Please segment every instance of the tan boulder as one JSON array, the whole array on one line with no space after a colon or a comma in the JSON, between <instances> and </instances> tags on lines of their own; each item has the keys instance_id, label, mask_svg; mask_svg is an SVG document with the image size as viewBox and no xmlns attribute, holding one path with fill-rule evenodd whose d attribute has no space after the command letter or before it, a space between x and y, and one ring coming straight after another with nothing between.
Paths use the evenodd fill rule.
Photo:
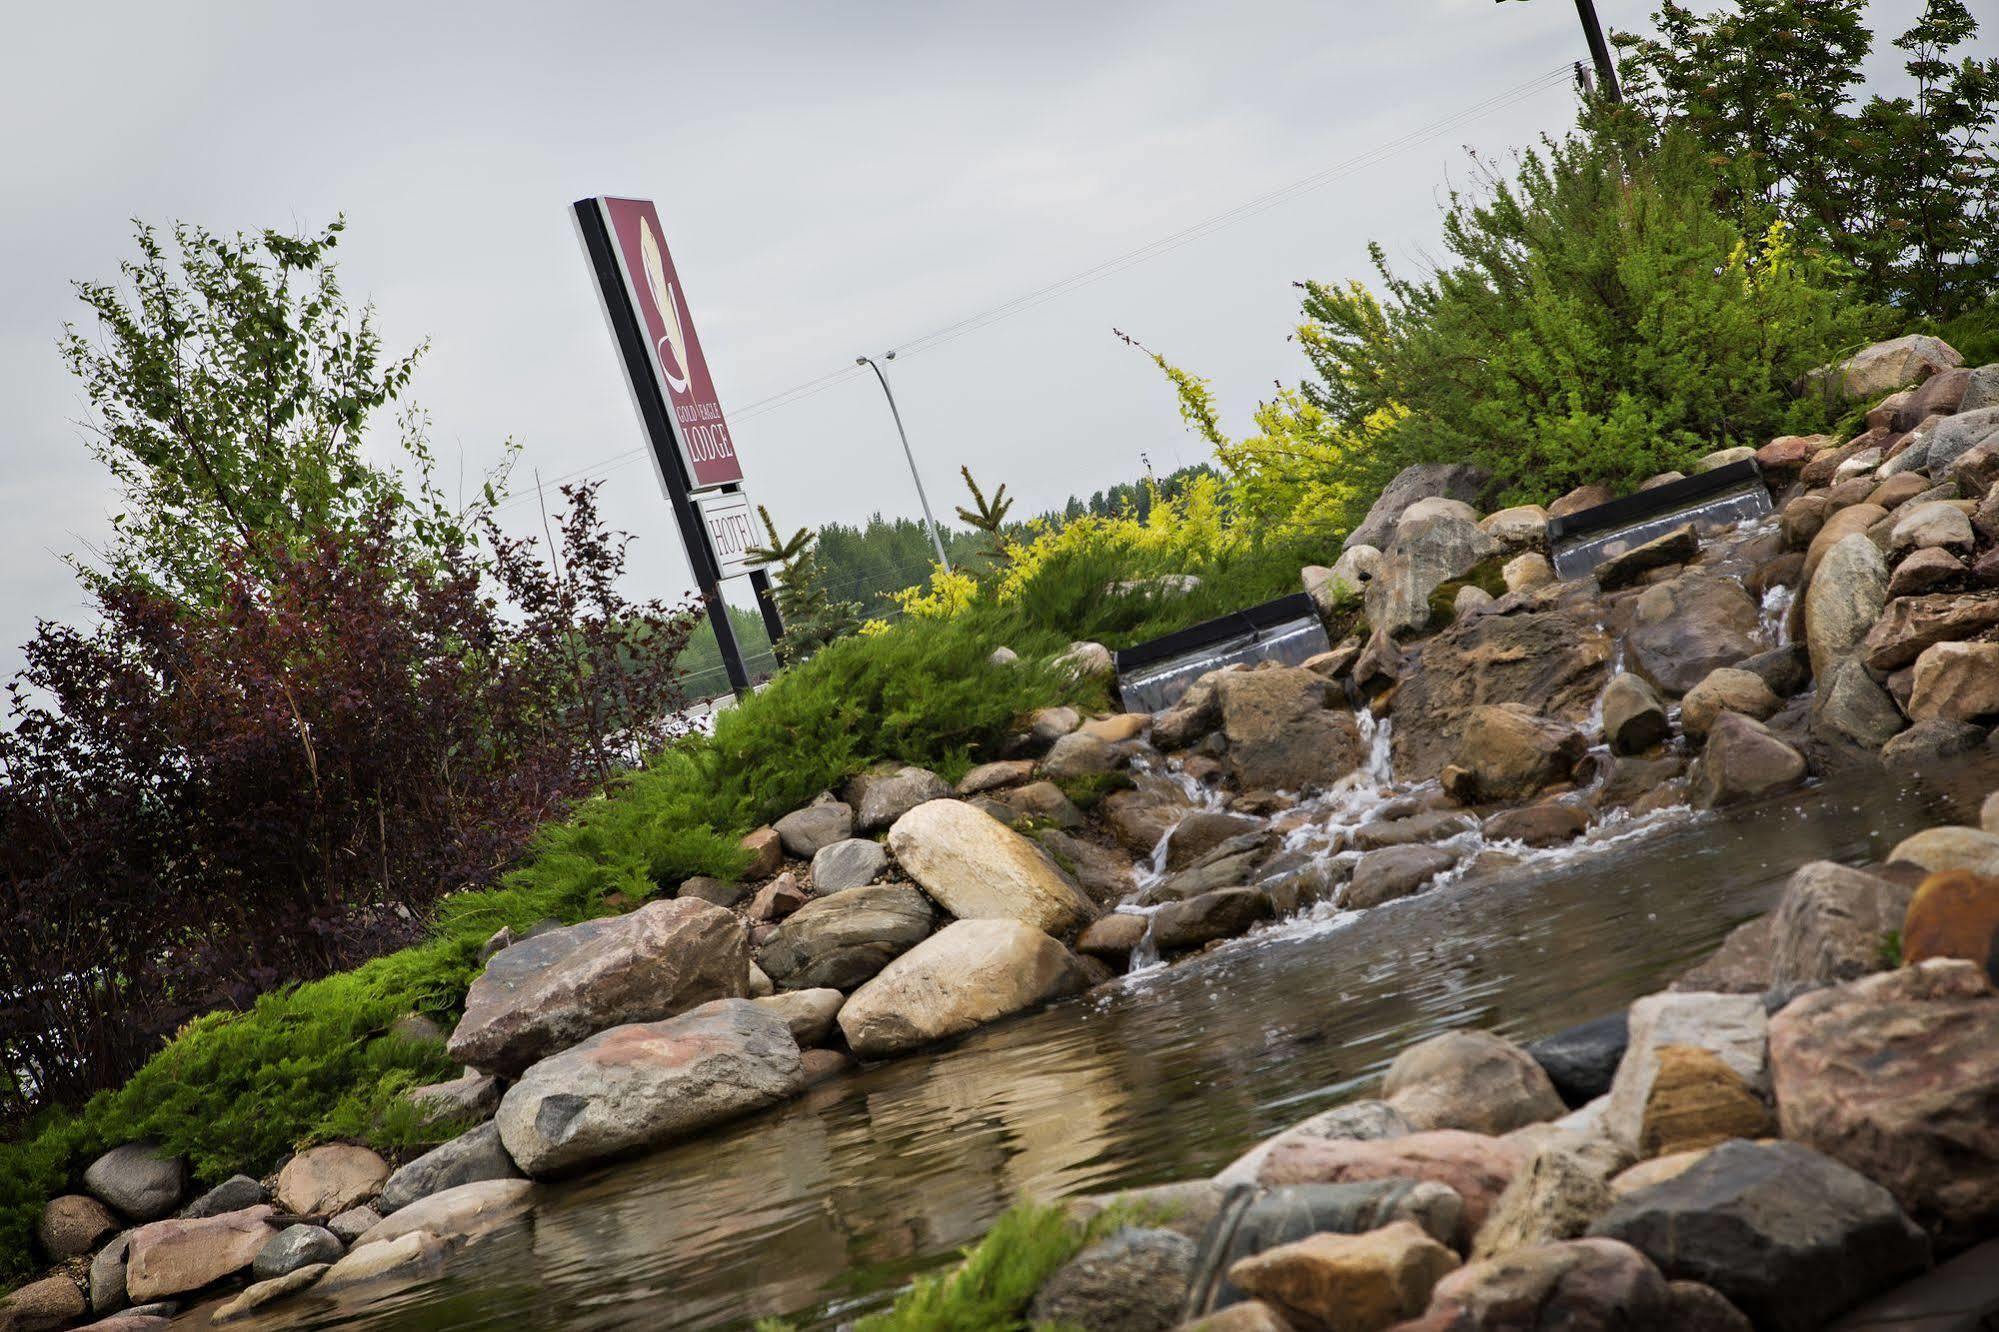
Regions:
<instances>
[{"instance_id":1,"label":"tan boulder","mask_svg":"<svg viewBox=\"0 0 1999 1332\"><path fill-rule=\"evenodd\" d=\"M1687 736L1704 737L1721 712L1730 711L1763 721L1777 711L1782 703L1761 677L1752 672L1724 666L1713 671L1683 697L1681 708L1681 725Z\"/></svg>"},{"instance_id":2,"label":"tan boulder","mask_svg":"<svg viewBox=\"0 0 1999 1332\"><path fill-rule=\"evenodd\" d=\"M1999 714L1999 642L1943 642L1925 649L1916 660L1908 713L1913 720L1920 721L1938 717L1956 721L1977 722Z\"/></svg>"},{"instance_id":3,"label":"tan boulder","mask_svg":"<svg viewBox=\"0 0 1999 1332\"><path fill-rule=\"evenodd\" d=\"M1304 668L1268 667L1256 670L1223 672L1214 678L1222 733L1228 742L1227 764L1243 789L1300 790L1330 785L1355 769L1363 756L1357 723L1346 707L1329 707L1328 682Z\"/></svg>"},{"instance_id":4,"label":"tan boulder","mask_svg":"<svg viewBox=\"0 0 1999 1332\"><path fill-rule=\"evenodd\" d=\"M1615 1200L1601 1168L1587 1157L1555 1145L1539 1147L1513 1177L1475 1236L1470 1255L1473 1260L1487 1259L1538 1244L1580 1237Z\"/></svg>"},{"instance_id":5,"label":"tan boulder","mask_svg":"<svg viewBox=\"0 0 1999 1332\"><path fill-rule=\"evenodd\" d=\"M274 1196L279 1207L291 1214L328 1217L343 1212L377 1195L390 1172L387 1162L372 1150L352 1144L329 1144L305 1150L292 1158L280 1171Z\"/></svg>"},{"instance_id":6,"label":"tan boulder","mask_svg":"<svg viewBox=\"0 0 1999 1332\"><path fill-rule=\"evenodd\" d=\"M1320 1233L1241 1259L1230 1267L1227 1278L1234 1286L1276 1306L1287 1317L1307 1328L1339 1332L1377 1332L1423 1311L1437 1282L1460 1264L1456 1255L1412 1222L1402 1221L1359 1235Z\"/></svg>"},{"instance_id":7,"label":"tan boulder","mask_svg":"<svg viewBox=\"0 0 1999 1332\"><path fill-rule=\"evenodd\" d=\"M763 826L742 837L741 846L752 857L744 872L748 879L761 879L774 875L783 865L784 853L781 837L773 827Z\"/></svg>"},{"instance_id":8,"label":"tan boulder","mask_svg":"<svg viewBox=\"0 0 1999 1332\"><path fill-rule=\"evenodd\" d=\"M904 871L934 900L959 919L1010 919L1049 933L1064 933L1094 918L1097 910L1030 841L978 809L957 800L935 800L920 804L897 820L890 830L887 843Z\"/></svg>"},{"instance_id":9,"label":"tan boulder","mask_svg":"<svg viewBox=\"0 0 1999 1332\"><path fill-rule=\"evenodd\" d=\"M75 1281L59 1273L20 1286L0 1299L0 1332L48 1332L70 1326L87 1313L88 1307L83 1293Z\"/></svg>"},{"instance_id":10,"label":"tan boulder","mask_svg":"<svg viewBox=\"0 0 1999 1332\"><path fill-rule=\"evenodd\" d=\"M1900 931L1901 961L1907 965L1940 958L1959 958L1982 966L1990 977L1999 982L1999 879L1961 870L1931 874L1919 885L1910 901Z\"/></svg>"},{"instance_id":11,"label":"tan boulder","mask_svg":"<svg viewBox=\"0 0 1999 1332\"><path fill-rule=\"evenodd\" d=\"M260 1205L240 1211L202 1218L161 1220L137 1227L130 1233L126 1275L127 1297L135 1304L143 1304L193 1291L250 1267L259 1253L280 1231L271 1219L276 1213L270 1205Z\"/></svg>"},{"instance_id":12,"label":"tan boulder","mask_svg":"<svg viewBox=\"0 0 1999 1332\"><path fill-rule=\"evenodd\" d=\"M1416 1130L1448 1128L1495 1135L1533 1123L1559 1118L1566 1108L1541 1066L1520 1047L1490 1032L1472 1029L1446 1032L1403 1050L1384 1074L1381 1097Z\"/></svg>"},{"instance_id":13,"label":"tan boulder","mask_svg":"<svg viewBox=\"0 0 1999 1332\"><path fill-rule=\"evenodd\" d=\"M1079 960L1057 940L1020 921L998 918L958 920L898 957L852 994L838 1013L838 1022L851 1050L864 1057L881 1057L947 1038L1050 999L1076 993L1088 985L1088 976Z\"/></svg>"},{"instance_id":14,"label":"tan boulder","mask_svg":"<svg viewBox=\"0 0 1999 1332\"><path fill-rule=\"evenodd\" d=\"M59 1262L93 1251L100 1240L118 1229L118 1223L105 1206L94 1198L84 1195L62 1195L50 1200L43 1210L37 1226L37 1237L45 1254Z\"/></svg>"},{"instance_id":15,"label":"tan boulder","mask_svg":"<svg viewBox=\"0 0 1999 1332\"><path fill-rule=\"evenodd\" d=\"M1530 550L1508 560L1501 566L1501 576L1508 593L1526 593L1556 582L1556 575L1547 557L1539 552Z\"/></svg>"},{"instance_id":16,"label":"tan boulder","mask_svg":"<svg viewBox=\"0 0 1999 1332\"><path fill-rule=\"evenodd\" d=\"M1457 764L1468 773L1475 800L1508 800L1524 798L1570 776L1588 746L1581 732L1565 723L1540 716L1518 703L1476 706L1465 718L1457 753Z\"/></svg>"},{"instance_id":17,"label":"tan boulder","mask_svg":"<svg viewBox=\"0 0 1999 1332\"><path fill-rule=\"evenodd\" d=\"M1695 1046L1666 1044L1657 1051L1658 1068L1643 1110L1639 1143L1640 1152L1646 1157L1701 1150L1732 1138L1755 1139L1774 1135L1775 1124L1769 1108L1744 1079L1711 1051Z\"/></svg>"},{"instance_id":18,"label":"tan boulder","mask_svg":"<svg viewBox=\"0 0 1999 1332\"><path fill-rule=\"evenodd\" d=\"M442 1272L448 1247L442 1238L420 1229L392 1238L358 1244L319 1278L318 1289L324 1293L379 1280L398 1279L404 1280L433 1277Z\"/></svg>"},{"instance_id":19,"label":"tan boulder","mask_svg":"<svg viewBox=\"0 0 1999 1332\"><path fill-rule=\"evenodd\" d=\"M377 1222L353 1241L355 1247L400 1238L413 1232L426 1232L448 1240L480 1233L522 1214L531 1205L536 1186L524 1178L480 1180L431 1193Z\"/></svg>"},{"instance_id":20,"label":"tan boulder","mask_svg":"<svg viewBox=\"0 0 1999 1332\"><path fill-rule=\"evenodd\" d=\"M1912 864L1934 873L1955 870L1964 870L1983 875L1999 875L1999 834L1957 825L1943 825L1919 831L1905 838L1890 851L1887 861Z\"/></svg>"},{"instance_id":21,"label":"tan boulder","mask_svg":"<svg viewBox=\"0 0 1999 1332\"><path fill-rule=\"evenodd\" d=\"M1840 509L1827 517L1807 546L1803 575L1807 587L1831 549L1847 537L1857 534L1863 535L1878 522L1887 517L1887 512L1879 506L1862 502Z\"/></svg>"}]
</instances>

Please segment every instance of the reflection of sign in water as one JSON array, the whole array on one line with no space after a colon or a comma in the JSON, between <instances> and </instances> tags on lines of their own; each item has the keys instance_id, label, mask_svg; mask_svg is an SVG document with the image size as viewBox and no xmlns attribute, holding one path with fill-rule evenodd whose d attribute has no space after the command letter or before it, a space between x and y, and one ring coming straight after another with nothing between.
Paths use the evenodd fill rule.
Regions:
<instances>
[{"instance_id":1,"label":"reflection of sign in water","mask_svg":"<svg viewBox=\"0 0 1999 1332\"><path fill-rule=\"evenodd\" d=\"M642 328L650 362L668 406L670 423L692 491L700 491L740 481L743 476L687 304L684 286L679 280L653 203L643 200L604 198L597 201L612 239L626 294Z\"/></svg>"},{"instance_id":2,"label":"reflection of sign in water","mask_svg":"<svg viewBox=\"0 0 1999 1332\"><path fill-rule=\"evenodd\" d=\"M696 497L703 528L721 576L727 578L749 573L762 565L748 554L757 541L754 511L746 494L739 490L731 492L712 492Z\"/></svg>"}]
</instances>

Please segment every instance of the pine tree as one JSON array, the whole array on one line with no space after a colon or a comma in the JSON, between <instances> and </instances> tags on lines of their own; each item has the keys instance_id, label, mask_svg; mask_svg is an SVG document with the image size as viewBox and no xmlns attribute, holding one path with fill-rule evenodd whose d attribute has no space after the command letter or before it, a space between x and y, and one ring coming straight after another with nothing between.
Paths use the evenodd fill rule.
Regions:
<instances>
[{"instance_id":1,"label":"pine tree","mask_svg":"<svg viewBox=\"0 0 1999 1332\"><path fill-rule=\"evenodd\" d=\"M987 536L987 544L981 552L988 558L992 567L997 568L1007 563L1010 557L1003 529L1006 517L1014 502L1007 496L1005 483L1001 484L989 501L971 474L968 466L961 466L961 474L973 498L973 508L956 507L956 517Z\"/></svg>"},{"instance_id":2,"label":"pine tree","mask_svg":"<svg viewBox=\"0 0 1999 1332\"><path fill-rule=\"evenodd\" d=\"M759 506L757 511L769 537L769 545L750 549L749 554L767 567L777 565L775 600L785 629L774 649L781 662L787 665L804 660L826 644L853 631L859 624L860 608L857 603L835 600L829 595L816 548L816 538L809 528L800 528L789 538L781 538L766 508Z\"/></svg>"}]
</instances>

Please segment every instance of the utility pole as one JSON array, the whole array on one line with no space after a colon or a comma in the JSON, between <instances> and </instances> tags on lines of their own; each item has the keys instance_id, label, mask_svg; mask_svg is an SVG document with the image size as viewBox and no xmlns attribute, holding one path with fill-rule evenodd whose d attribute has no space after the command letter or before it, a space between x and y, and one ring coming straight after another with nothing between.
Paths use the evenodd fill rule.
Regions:
<instances>
[{"instance_id":1,"label":"utility pole","mask_svg":"<svg viewBox=\"0 0 1999 1332\"><path fill-rule=\"evenodd\" d=\"M880 366L870 357L864 355L856 358L856 365L866 365L874 371L883 389L901 440L923 512L926 524L941 567L949 574L952 570L934 519L892 391ZM886 353L885 359L894 359L895 352Z\"/></svg>"},{"instance_id":2,"label":"utility pole","mask_svg":"<svg viewBox=\"0 0 1999 1332\"><path fill-rule=\"evenodd\" d=\"M1594 0L1576 0L1576 5L1596 71L1598 86L1604 96L1612 103L1622 103L1621 91L1611 53L1595 9Z\"/></svg>"}]
</instances>

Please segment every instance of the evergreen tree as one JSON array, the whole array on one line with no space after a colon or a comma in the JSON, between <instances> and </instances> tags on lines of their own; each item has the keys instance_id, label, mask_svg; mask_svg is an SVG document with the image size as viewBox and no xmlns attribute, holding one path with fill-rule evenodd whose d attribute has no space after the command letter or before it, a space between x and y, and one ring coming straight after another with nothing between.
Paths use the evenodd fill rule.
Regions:
<instances>
[{"instance_id":1,"label":"evergreen tree","mask_svg":"<svg viewBox=\"0 0 1999 1332\"><path fill-rule=\"evenodd\" d=\"M858 625L860 608L852 602L835 600L828 593L810 529L800 528L789 538L781 538L766 508L760 505L757 511L770 539L766 546L750 549L751 556L767 565L778 565L775 599L785 630L775 647L779 660L788 665L809 657L825 644L854 630Z\"/></svg>"}]
</instances>

